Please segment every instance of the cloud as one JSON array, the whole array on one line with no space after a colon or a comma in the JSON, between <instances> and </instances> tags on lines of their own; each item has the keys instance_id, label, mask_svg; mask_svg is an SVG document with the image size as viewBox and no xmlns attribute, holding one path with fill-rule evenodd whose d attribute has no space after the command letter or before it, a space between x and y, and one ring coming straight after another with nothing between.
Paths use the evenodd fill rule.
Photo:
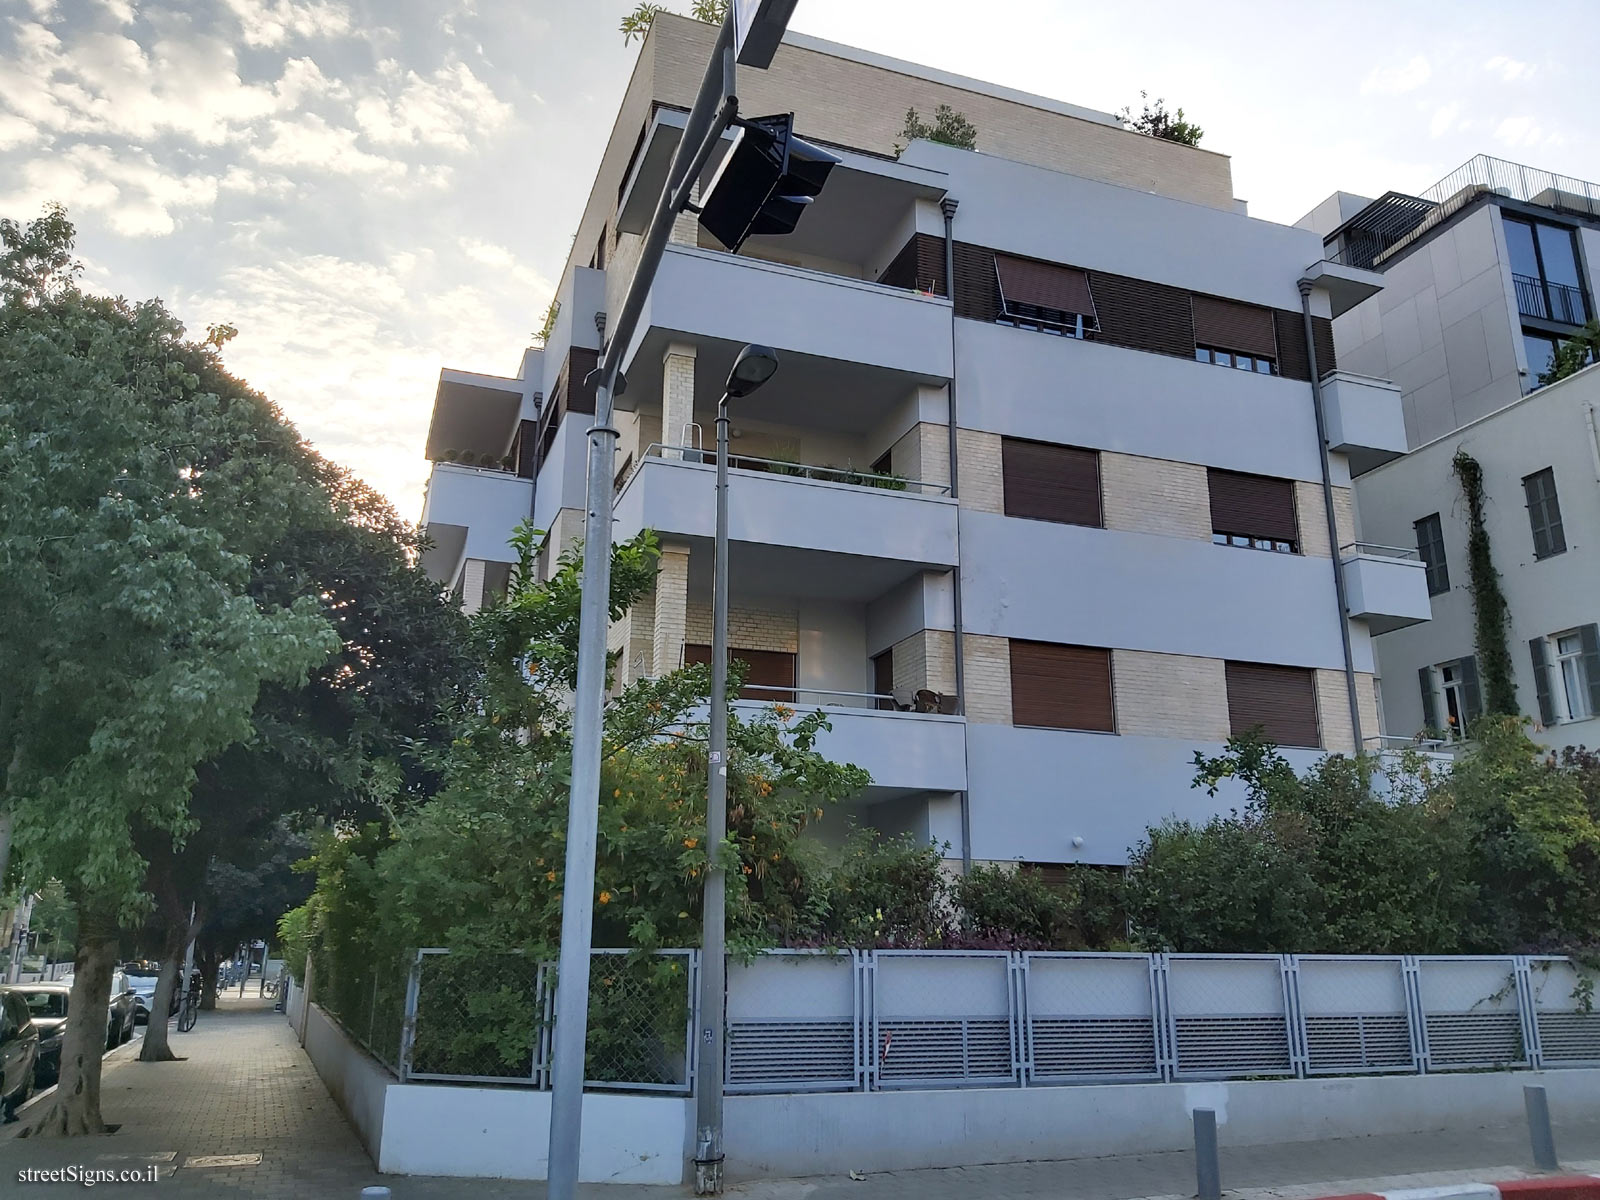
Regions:
<instances>
[{"instance_id":1,"label":"cloud","mask_svg":"<svg viewBox=\"0 0 1600 1200\"><path fill-rule=\"evenodd\" d=\"M349 33L352 29L351 13L344 5L317 0L225 0L226 6L238 20L245 42L252 47L275 48L292 39L332 38Z\"/></svg>"},{"instance_id":2,"label":"cloud","mask_svg":"<svg viewBox=\"0 0 1600 1200\"><path fill-rule=\"evenodd\" d=\"M250 149L251 157L262 164L284 168L309 168L333 174L378 177L394 182L404 178L410 169L405 161L371 153L360 148L354 130L332 125L318 114L306 113L294 119L275 119L269 123L267 140Z\"/></svg>"},{"instance_id":3,"label":"cloud","mask_svg":"<svg viewBox=\"0 0 1600 1200\"><path fill-rule=\"evenodd\" d=\"M1460 113L1461 109L1458 103L1453 102L1442 106L1436 110L1430 123L1430 135L1435 138L1441 137L1451 129Z\"/></svg>"},{"instance_id":4,"label":"cloud","mask_svg":"<svg viewBox=\"0 0 1600 1200\"><path fill-rule=\"evenodd\" d=\"M136 10L131 0L98 0L99 5L104 9L118 22L123 25L131 24L136 18Z\"/></svg>"},{"instance_id":5,"label":"cloud","mask_svg":"<svg viewBox=\"0 0 1600 1200\"><path fill-rule=\"evenodd\" d=\"M420 144L463 150L472 140L499 129L512 118L512 106L504 102L463 63L455 61L424 78L389 59L380 65L380 74L389 85L385 94L371 94L356 104L356 120L371 140L382 145Z\"/></svg>"},{"instance_id":6,"label":"cloud","mask_svg":"<svg viewBox=\"0 0 1600 1200\"><path fill-rule=\"evenodd\" d=\"M1482 64L1485 70L1499 75L1503 81L1508 83L1527 78L1534 74L1535 70L1532 64L1501 55L1495 55Z\"/></svg>"},{"instance_id":7,"label":"cloud","mask_svg":"<svg viewBox=\"0 0 1600 1200\"><path fill-rule=\"evenodd\" d=\"M1565 144L1566 138L1558 131L1548 130L1532 117L1524 115L1502 119L1495 128L1494 135L1498 140L1512 147L1522 147L1559 146Z\"/></svg>"},{"instance_id":8,"label":"cloud","mask_svg":"<svg viewBox=\"0 0 1600 1200\"><path fill-rule=\"evenodd\" d=\"M164 169L146 154L118 154L106 146L78 144L59 154L36 158L23 165L21 185L0 198L0 211L34 212L53 200L67 202L74 211L101 213L112 231L132 239L172 234L183 215L212 207L218 195L218 178L199 172L174 173Z\"/></svg>"},{"instance_id":9,"label":"cloud","mask_svg":"<svg viewBox=\"0 0 1600 1200\"><path fill-rule=\"evenodd\" d=\"M1418 54L1403 65L1396 67L1375 67L1366 77L1361 86L1362 94L1400 94L1416 90L1422 86L1431 78L1432 68L1427 58Z\"/></svg>"}]
</instances>

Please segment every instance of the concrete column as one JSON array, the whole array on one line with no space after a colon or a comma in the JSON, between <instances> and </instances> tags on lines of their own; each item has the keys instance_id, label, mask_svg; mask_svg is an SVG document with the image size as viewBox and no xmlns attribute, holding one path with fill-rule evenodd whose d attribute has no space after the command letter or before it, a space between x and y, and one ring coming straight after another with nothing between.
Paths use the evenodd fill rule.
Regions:
<instances>
[{"instance_id":1,"label":"concrete column","mask_svg":"<svg viewBox=\"0 0 1600 1200\"><path fill-rule=\"evenodd\" d=\"M685 640L689 567L689 547L665 542L662 546L654 600L654 621L651 675L658 677L681 666L682 647Z\"/></svg>"},{"instance_id":2,"label":"concrete column","mask_svg":"<svg viewBox=\"0 0 1600 1200\"><path fill-rule=\"evenodd\" d=\"M685 445L684 427L694 420L694 397L696 349L692 344L670 343L664 353L661 440L664 446ZM670 458L682 458L681 454L668 450L663 456Z\"/></svg>"},{"instance_id":3,"label":"concrete column","mask_svg":"<svg viewBox=\"0 0 1600 1200\"><path fill-rule=\"evenodd\" d=\"M485 561L466 559L463 566L462 581L462 610L469 615L475 614L483 607L485 599Z\"/></svg>"}]
</instances>

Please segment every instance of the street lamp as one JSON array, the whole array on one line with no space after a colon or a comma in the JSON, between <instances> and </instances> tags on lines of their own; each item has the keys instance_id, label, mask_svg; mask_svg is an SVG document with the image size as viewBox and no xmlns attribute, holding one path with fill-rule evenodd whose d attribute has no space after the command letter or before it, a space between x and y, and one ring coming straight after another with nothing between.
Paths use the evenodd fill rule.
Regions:
<instances>
[{"instance_id":1,"label":"street lamp","mask_svg":"<svg viewBox=\"0 0 1600 1200\"><path fill-rule=\"evenodd\" d=\"M729 398L746 398L768 381L778 369L778 355L770 346L745 345L737 355L716 410L716 508L711 665L710 725L706 844L710 858L704 885L702 946L699 984L702 1033L696 1092L696 1195L721 1193L723 1156L722 1144L725 1000L725 874L716 857L726 836L728 643L727 639L729 531L728 496Z\"/></svg>"}]
</instances>

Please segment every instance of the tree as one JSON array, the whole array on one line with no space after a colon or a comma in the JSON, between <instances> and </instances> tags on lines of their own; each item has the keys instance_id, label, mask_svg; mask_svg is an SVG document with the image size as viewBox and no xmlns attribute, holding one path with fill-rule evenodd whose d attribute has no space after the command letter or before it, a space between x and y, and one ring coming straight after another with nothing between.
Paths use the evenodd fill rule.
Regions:
<instances>
[{"instance_id":1,"label":"tree","mask_svg":"<svg viewBox=\"0 0 1600 1200\"><path fill-rule=\"evenodd\" d=\"M296 681L337 647L336 634L308 596L285 605L261 604L248 594L249 564L314 499L282 465L278 447L299 440L273 407L223 371L215 344L185 340L183 327L158 303L87 296L74 284L73 230L60 208L31 223L0 222L0 567L0 655L10 684L0 695L0 809L12 822L11 868L28 881L61 880L78 911L72 1008L91 1013L106 1008L119 929L147 911L146 862L133 846L136 829L158 830L178 843L192 828L187 803L198 765L249 733L249 716L264 681ZM27 1132L72 1134L103 1132L99 1109L100 1031L92 1021L68 1029L57 1096Z\"/></svg>"},{"instance_id":2,"label":"tree","mask_svg":"<svg viewBox=\"0 0 1600 1200\"><path fill-rule=\"evenodd\" d=\"M1538 376L1539 385L1548 385L1576 373L1600 358L1600 320L1592 320L1568 340L1563 341L1554 354L1550 368Z\"/></svg>"},{"instance_id":3,"label":"tree","mask_svg":"<svg viewBox=\"0 0 1600 1200\"><path fill-rule=\"evenodd\" d=\"M1135 132L1189 146L1198 146L1204 131L1198 125L1185 121L1185 111L1180 107L1172 113L1166 112L1164 100L1159 97L1153 104L1148 102L1147 92L1141 90L1142 110L1137 117L1132 115L1131 106L1125 106L1116 116L1127 127Z\"/></svg>"},{"instance_id":4,"label":"tree","mask_svg":"<svg viewBox=\"0 0 1600 1200\"><path fill-rule=\"evenodd\" d=\"M954 110L947 104L939 104L935 110L932 124L922 120L914 107L907 110L905 122L895 149L896 156L902 154L911 141L919 139L927 140L975 152L977 144L977 129L963 114Z\"/></svg>"},{"instance_id":5,"label":"tree","mask_svg":"<svg viewBox=\"0 0 1600 1200\"><path fill-rule=\"evenodd\" d=\"M664 4L641 0L637 7L621 19L620 30L624 35L625 44L647 35L655 16L660 12L669 11ZM721 25L726 20L729 4L728 0L693 0L690 13L693 19L710 24Z\"/></svg>"}]
</instances>

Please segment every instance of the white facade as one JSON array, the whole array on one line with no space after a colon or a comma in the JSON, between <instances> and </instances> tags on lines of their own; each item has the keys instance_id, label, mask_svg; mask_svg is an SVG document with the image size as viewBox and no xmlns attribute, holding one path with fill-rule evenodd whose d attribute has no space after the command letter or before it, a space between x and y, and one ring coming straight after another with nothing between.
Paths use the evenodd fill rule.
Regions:
<instances>
[{"instance_id":1,"label":"white facade","mask_svg":"<svg viewBox=\"0 0 1600 1200\"><path fill-rule=\"evenodd\" d=\"M1467 559L1468 513L1452 462L1459 449L1476 458L1483 470L1486 532L1510 614L1508 636L1520 710L1535 722L1533 737L1546 745L1600 745L1600 660L1583 654L1584 629L1600 622L1600 417L1600 367L1592 367L1413 451L1407 457L1363 476L1358 485L1365 526L1370 536L1399 545L1417 541L1414 523L1438 513L1449 589L1433 597L1433 621L1377 638L1388 734L1408 737L1426 726L1424 695L1431 691L1437 728L1448 720L1443 666L1474 655L1474 618ZM1565 550L1537 558L1523 479L1548 468L1553 473Z\"/></svg>"},{"instance_id":2,"label":"white facade","mask_svg":"<svg viewBox=\"0 0 1600 1200\"><path fill-rule=\"evenodd\" d=\"M1123 131L1057 104L973 91L981 147L1005 146L1008 157L916 142L896 161L882 156L879 107L840 107L839 95L876 92L898 113L922 84L861 57L807 42L786 45L770 72L742 76L740 88L799 116L798 134L853 146L791 238L754 238L736 258L681 218L623 365L628 384L618 417L616 536L654 528L665 548L656 592L611 631L627 680L673 669L708 639L714 477L707 454L721 382L742 342L775 345L783 362L777 377L733 411L731 645L790 675L778 689L835 714L824 749L870 768L875 782L849 815L889 832L912 831L967 859L1121 864L1147 827L1173 814L1202 819L1235 803L1190 789L1193 751L1217 752L1239 722L1234 665L1289 669L1312 707L1297 762L1378 735L1370 627L1425 618L1428 600L1416 564L1366 563L1351 496L1351 462L1376 463L1404 450L1398 390L1323 360L1334 449L1319 444L1300 286L1305 279L1316 329L1379 281L1324 263L1317 233L1247 218L1232 201L1222 158ZM477 526L440 580L509 536L513 482L556 551L581 537L585 441L577 378L597 348L594 313L619 305L638 252L642 188L653 186L676 139L674 65L698 53L694 23L663 17L653 27L584 215L537 383L538 417L503 427L504 446L528 478L484 482ZM1050 335L989 308L999 259L1011 255L1079 273L1095 294L1086 339ZM1012 677L1019 646L1036 644L1102 654L1110 683L1096 730L1034 724L1033 676ZM1023 515L1006 456L1037 442L1092 457L1099 508L1086 523ZM1208 490L1222 473L1262 476L1291 504L1295 532L1241 546L1219 538ZM1194 297L1253 313L1270 348L1250 371L1200 360ZM1334 579L1346 560L1358 574L1360 614L1340 613ZM945 201L954 200L955 288L944 287ZM428 514L460 511L445 496L460 480L442 465ZM1324 453L1336 524L1331 536L1324 497ZM1058 161L1080 139L1070 175ZM1351 674L1361 730L1352 728Z\"/></svg>"}]
</instances>

